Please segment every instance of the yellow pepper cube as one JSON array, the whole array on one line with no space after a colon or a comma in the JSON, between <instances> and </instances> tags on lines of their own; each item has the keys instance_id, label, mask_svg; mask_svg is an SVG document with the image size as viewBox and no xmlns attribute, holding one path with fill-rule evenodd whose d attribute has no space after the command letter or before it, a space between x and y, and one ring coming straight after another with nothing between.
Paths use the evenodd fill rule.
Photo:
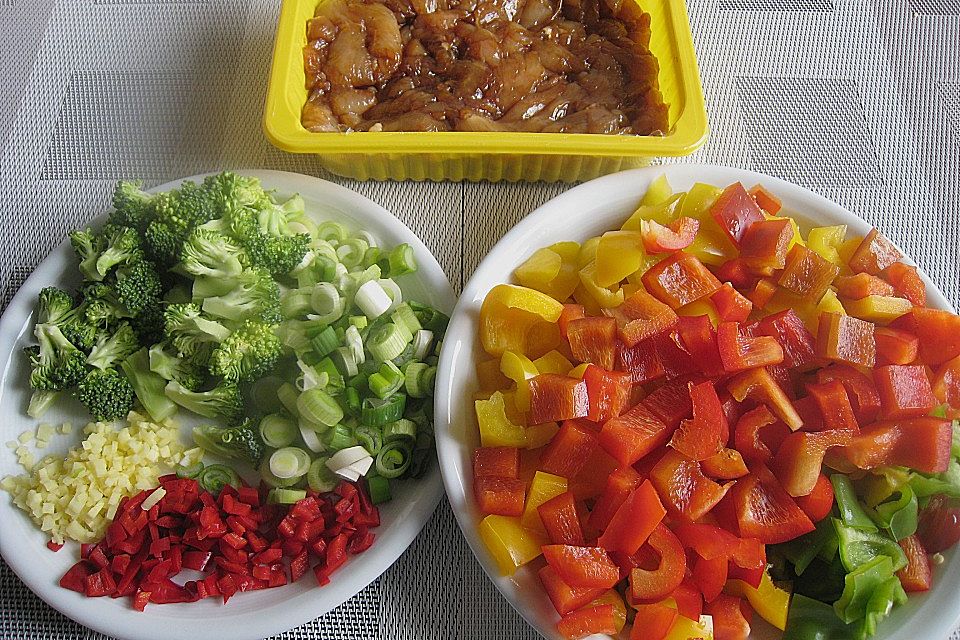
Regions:
<instances>
[{"instance_id":1,"label":"yellow pepper cube","mask_svg":"<svg viewBox=\"0 0 960 640\"><path fill-rule=\"evenodd\" d=\"M507 415L504 394L496 391L488 400L475 400L475 406L480 432L482 447L516 447L521 448L526 446L526 432L524 426L515 424Z\"/></svg>"},{"instance_id":2,"label":"yellow pepper cube","mask_svg":"<svg viewBox=\"0 0 960 640\"><path fill-rule=\"evenodd\" d=\"M555 323L563 309L563 305L549 296L533 289L512 285L501 284L496 286L487 293L480 310L480 337L484 350L491 355L500 356L506 349L525 353L529 330L537 324L542 322Z\"/></svg>"},{"instance_id":3,"label":"yellow pepper cube","mask_svg":"<svg viewBox=\"0 0 960 640\"><path fill-rule=\"evenodd\" d=\"M526 504L521 519L521 524L526 528L545 533L537 509L541 505L554 497L567 491L568 485L566 478L541 471L536 471L527 494Z\"/></svg>"},{"instance_id":4,"label":"yellow pepper cube","mask_svg":"<svg viewBox=\"0 0 960 640\"><path fill-rule=\"evenodd\" d=\"M640 202L640 206L649 206L659 204L669 199L673 194L672 188L669 183L665 174L662 174L652 181Z\"/></svg>"},{"instance_id":5,"label":"yellow pepper cube","mask_svg":"<svg viewBox=\"0 0 960 640\"><path fill-rule=\"evenodd\" d=\"M764 572L759 587L755 588L741 580L732 580L728 582L726 590L733 595L746 598L756 613L766 621L780 630L785 630L791 593L776 586L772 581L768 573Z\"/></svg>"},{"instance_id":6,"label":"yellow pepper cube","mask_svg":"<svg viewBox=\"0 0 960 640\"><path fill-rule=\"evenodd\" d=\"M677 310L678 315L691 317L702 316L707 316L714 327L717 327L720 321L716 308L709 298L702 298L684 306Z\"/></svg>"},{"instance_id":7,"label":"yellow pepper cube","mask_svg":"<svg viewBox=\"0 0 960 640\"><path fill-rule=\"evenodd\" d=\"M637 271L643 263L646 256L642 234L638 231L612 231L603 234L598 244L596 258L596 283L601 287L609 287L622 281L629 275Z\"/></svg>"},{"instance_id":8,"label":"yellow pepper cube","mask_svg":"<svg viewBox=\"0 0 960 640\"><path fill-rule=\"evenodd\" d=\"M845 299L842 303L849 315L878 324L886 324L911 311L912 305L908 300L891 296L872 295L856 300Z\"/></svg>"},{"instance_id":9,"label":"yellow pepper cube","mask_svg":"<svg viewBox=\"0 0 960 640\"><path fill-rule=\"evenodd\" d=\"M592 262L580 270L579 275L582 287L590 297L594 300L595 304L602 308L614 308L620 306L624 300L624 292L620 289L614 291L599 284L597 280L597 270L596 263Z\"/></svg>"},{"instance_id":10,"label":"yellow pepper cube","mask_svg":"<svg viewBox=\"0 0 960 640\"><path fill-rule=\"evenodd\" d=\"M565 375L573 366L571 362L562 354L559 351L553 350L533 361L533 364L539 373L551 373Z\"/></svg>"},{"instance_id":11,"label":"yellow pepper cube","mask_svg":"<svg viewBox=\"0 0 960 640\"><path fill-rule=\"evenodd\" d=\"M847 232L847 225L834 225L836 226L818 227L810 229L808 235L807 246L822 257L834 264L842 266L844 262L841 257L839 250L843 243Z\"/></svg>"},{"instance_id":12,"label":"yellow pepper cube","mask_svg":"<svg viewBox=\"0 0 960 640\"><path fill-rule=\"evenodd\" d=\"M576 243L572 243L576 248L572 258L568 255L572 252L567 248L563 249L568 257L563 256L552 248L545 248L537 250L525 262L515 269L514 274L520 284L547 294L557 300L564 300L570 297L579 282L577 258L579 247Z\"/></svg>"},{"instance_id":13,"label":"yellow pepper cube","mask_svg":"<svg viewBox=\"0 0 960 640\"><path fill-rule=\"evenodd\" d=\"M498 567L503 575L509 576L514 574L517 568L526 564L541 555L541 547L549 542L543 534L523 528L519 518L496 515L488 515L479 523L479 534L496 562Z\"/></svg>"},{"instance_id":14,"label":"yellow pepper cube","mask_svg":"<svg viewBox=\"0 0 960 640\"><path fill-rule=\"evenodd\" d=\"M531 360L522 354L507 350L501 357L500 370L503 375L515 384L515 400L517 408L523 412L529 411L530 395L527 380L536 377L540 372Z\"/></svg>"},{"instance_id":15,"label":"yellow pepper cube","mask_svg":"<svg viewBox=\"0 0 960 640\"><path fill-rule=\"evenodd\" d=\"M527 427L526 434L527 442L526 447L529 449L537 449L547 445L553 438L559 430L559 425L555 422L549 422Z\"/></svg>"},{"instance_id":16,"label":"yellow pepper cube","mask_svg":"<svg viewBox=\"0 0 960 640\"><path fill-rule=\"evenodd\" d=\"M672 194L658 203L650 204L641 203L631 216L621 226L621 231L641 231L641 221L650 220L665 226L674 220L678 215L679 206L686 195L682 193Z\"/></svg>"},{"instance_id":17,"label":"yellow pepper cube","mask_svg":"<svg viewBox=\"0 0 960 640\"><path fill-rule=\"evenodd\" d=\"M600 241L600 236L594 236L583 242L578 251L577 260L578 267L582 269L590 263L595 261L597 253L597 249Z\"/></svg>"},{"instance_id":18,"label":"yellow pepper cube","mask_svg":"<svg viewBox=\"0 0 960 640\"><path fill-rule=\"evenodd\" d=\"M696 183L687 191L679 208L679 215L694 218L704 222L708 219L713 220L709 213L710 209L723 192L723 189L714 185L703 183Z\"/></svg>"},{"instance_id":19,"label":"yellow pepper cube","mask_svg":"<svg viewBox=\"0 0 960 640\"><path fill-rule=\"evenodd\" d=\"M496 359L489 360L478 360L475 366L481 392L488 396L495 391L508 389L510 385L510 380L503 375L500 370L500 361Z\"/></svg>"},{"instance_id":20,"label":"yellow pepper cube","mask_svg":"<svg viewBox=\"0 0 960 640\"><path fill-rule=\"evenodd\" d=\"M706 615L701 615L698 622L692 620L681 615L678 615L673 625L664 640L713 640L714 636L714 629L712 616Z\"/></svg>"},{"instance_id":21,"label":"yellow pepper cube","mask_svg":"<svg viewBox=\"0 0 960 640\"><path fill-rule=\"evenodd\" d=\"M580 378L582 379L588 366L590 366L590 363L581 363L575 367L570 370L566 375L572 378Z\"/></svg>"}]
</instances>

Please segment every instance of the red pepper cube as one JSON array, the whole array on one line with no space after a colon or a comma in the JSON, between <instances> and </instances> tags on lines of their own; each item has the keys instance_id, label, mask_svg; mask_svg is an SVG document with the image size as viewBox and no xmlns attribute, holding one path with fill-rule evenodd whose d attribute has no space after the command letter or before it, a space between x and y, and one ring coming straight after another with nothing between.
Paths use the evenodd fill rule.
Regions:
<instances>
[{"instance_id":1,"label":"red pepper cube","mask_svg":"<svg viewBox=\"0 0 960 640\"><path fill-rule=\"evenodd\" d=\"M919 339L914 335L908 332L888 327L876 327L875 332L877 359L880 364L886 364L905 365L913 363L917 358L919 351Z\"/></svg>"},{"instance_id":2,"label":"red pepper cube","mask_svg":"<svg viewBox=\"0 0 960 640\"><path fill-rule=\"evenodd\" d=\"M303 551L294 557L293 557L290 563L291 579L292 583L298 581L306 572L309 567L309 557L307 551Z\"/></svg>"},{"instance_id":3,"label":"red pepper cube","mask_svg":"<svg viewBox=\"0 0 960 640\"><path fill-rule=\"evenodd\" d=\"M840 268L813 251L797 243L790 250L787 256L786 264L777 281L779 285L785 289L814 303L818 302L823 296L829 286L839 273Z\"/></svg>"},{"instance_id":4,"label":"red pepper cube","mask_svg":"<svg viewBox=\"0 0 960 640\"><path fill-rule=\"evenodd\" d=\"M242 537L235 533L231 532L224 535L222 539L224 542L234 549L238 550L242 549L247 545L247 541Z\"/></svg>"},{"instance_id":5,"label":"red pepper cube","mask_svg":"<svg viewBox=\"0 0 960 640\"><path fill-rule=\"evenodd\" d=\"M777 290L777 284L768 279L764 278L757 281L753 288L746 292L745 296L752 304L755 309L764 309L770 301Z\"/></svg>"},{"instance_id":6,"label":"red pepper cube","mask_svg":"<svg viewBox=\"0 0 960 640\"><path fill-rule=\"evenodd\" d=\"M603 426L599 435L599 442L606 452L622 465L631 465L667 442L674 431L648 408L642 402L619 417L608 420Z\"/></svg>"},{"instance_id":7,"label":"red pepper cube","mask_svg":"<svg viewBox=\"0 0 960 640\"><path fill-rule=\"evenodd\" d=\"M609 635L616 634L619 628L614 605L610 604L601 604L583 607L564 616L556 624L557 631L562 637L570 640L598 634L605 634Z\"/></svg>"},{"instance_id":8,"label":"red pepper cube","mask_svg":"<svg viewBox=\"0 0 960 640\"><path fill-rule=\"evenodd\" d=\"M868 234L853 253L849 261L849 266L854 273L865 272L869 274L879 276L883 270L892 264L900 261L902 255L891 242L882 235L874 228Z\"/></svg>"},{"instance_id":9,"label":"red pepper cube","mask_svg":"<svg viewBox=\"0 0 960 640\"><path fill-rule=\"evenodd\" d=\"M629 373L605 370L592 364L586 368L583 378L586 383L590 407L587 418L591 421L601 423L620 414L627 405L631 394L631 377Z\"/></svg>"},{"instance_id":10,"label":"red pepper cube","mask_svg":"<svg viewBox=\"0 0 960 640\"><path fill-rule=\"evenodd\" d=\"M771 215L777 215L782 208L782 201L762 186L758 184L749 190L748 194L752 197L759 207Z\"/></svg>"},{"instance_id":11,"label":"red pepper cube","mask_svg":"<svg viewBox=\"0 0 960 640\"><path fill-rule=\"evenodd\" d=\"M115 592L117 585L109 568L104 568L97 572L86 576L85 595L88 597L96 597L110 595Z\"/></svg>"},{"instance_id":12,"label":"red pepper cube","mask_svg":"<svg viewBox=\"0 0 960 640\"><path fill-rule=\"evenodd\" d=\"M86 589L86 578L95 572L95 568L89 563L84 560L81 560L73 565L61 578L59 582L60 586L80 593L84 593Z\"/></svg>"},{"instance_id":13,"label":"red pepper cube","mask_svg":"<svg viewBox=\"0 0 960 640\"><path fill-rule=\"evenodd\" d=\"M585 382L581 379L554 374L541 374L527 380L530 392L529 424L540 424L548 422L556 422L588 416L589 411L589 400Z\"/></svg>"},{"instance_id":14,"label":"red pepper cube","mask_svg":"<svg viewBox=\"0 0 960 640\"><path fill-rule=\"evenodd\" d=\"M740 536L757 539L764 544L775 544L787 541L814 530L815 526L779 483L770 471L761 465L757 465L754 472L738 480L730 491L729 501L737 520Z\"/></svg>"},{"instance_id":15,"label":"red pepper cube","mask_svg":"<svg viewBox=\"0 0 960 640\"><path fill-rule=\"evenodd\" d=\"M649 537L666 515L666 511L654 487L648 480L632 491L618 509L597 541L598 546L628 555L633 555Z\"/></svg>"},{"instance_id":16,"label":"red pepper cube","mask_svg":"<svg viewBox=\"0 0 960 640\"><path fill-rule=\"evenodd\" d=\"M141 612L145 610L146 605L150 602L151 592L147 591L137 591L134 598L132 606L134 610Z\"/></svg>"},{"instance_id":17,"label":"red pepper cube","mask_svg":"<svg viewBox=\"0 0 960 640\"><path fill-rule=\"evenodd\" d=\"M688 384L685 380L673 380L662 384L652 391L643 399L642 404L672 430L677 428L682 420L691 416L692 408Z\"/></svg>"},{"instance_id":18,"label":"red pepper cube","mask_svg":"<svg viewBox=\"0 0 960 640\"><path fill-rule=\"evenodd\" d=\"M875 368L873 373L874 381L881 400L882 416L887 419L895 419L916 417L928 414L937 404L937 400L933 393L932 388L924 367L916 365L888 365Z\"/></svg>"},{"instance_id":19,"label":"red pepper cube","mask_svg":"<svg viewBox=\"0 0 960 640\"><path fill-rule=\"evenodd\" d=\"M545 565L537 572L544 589L558 613L565 615L586 605L602 594L604 590L599 588L583 587L572 587L562 579L554 568L549 565Z\"/></svg>"},{"instance_id":20,"label":"red pepper cube","mask_svg":"<svg viewBox=\"0 0 960 640\"><path fill-rule=\"evenodd\" d=\"M729 439L729 429L721 403L711 380L696 384L690 383L689 390L692 407L693 419L681 421L678 431L674 432L669 444L673 448L692 460L703 460L721 451Z\"/></svg>"},{"instance_id":21,"label":"red pepper cube","mask_svg":"<svg viewBox=\"0 0 960 640\"><path fill-rule=\"evenodd\" d=\"M260 498L258 490L253 487L248 487L244 486L239 488L237 498L242 502L254 507L258 506L260 502Z\"/></svg>"},{"instance_id":22,"label":"red pepper cube","mask_svg":"<svg viewBox=\"0 0 960 640\"><path fill-rule=\"evenodd\" d=\"M747 370L730 379L727 384L727 389L734 399L741 403L747 397L765 404L791 431L795 431L802 426L803 422L786 393L773 377L767 367L761 367Z\"/></svg>"},{"instance_id":23,"label":"red pepper cube","mask_svg":"<svg viewBox=\"0 0 960 640\"><path fill-rule=\"evenodd\" d=\"M694 521L699 519L709 512L725 495L730 485L720 485L704 475L699 463L689 459L675 451L669 449L650 472L650 479L663 501L664 505L673 517L679 517L685 520Z\"/></svg>"},{"instance_id":24,"label":"red pepper cube","mask_svg":"<svg viewBox=\"0 0 960 640\"><path fill-rule=\"evenodd\" d=\"M586 312L583 305L575 304L564 304L563 309L557 321L561 336L566 339L570 322L574 320L586 317ZM499 372L499 364L498 369Z\"/></svg>"},{"instance_id":25,"label":"red pepper cube","mask_svg":"<svg viewBox=\"0 0 960 640\"><path fill-rule=\"evenodd\" d=\"M551 542L555 544L564 544L584 546L585 540L573 492L567 491L552 498L541 504L537 509L540 520Z\"/></svg>"},{"instance_id":26,"label":"red pepper cube","mask_svg":"<svg viewBox=\"0 0 960 640\"><path fill-rule=\"evenodd\" d=\"M606 369L613 369L616 349L617 322L614 318L606 317L585 317L569 321L566 335L572 355L580 362L592 362Z\"/></svg>"},{"instance_id":27,"label":"red pepper cube","mask_svg":"<svg viewBox=\"0 0 960 640\"><path fill-rule=\"evenodd\" d=\"M698 371L709 377L717 377L725 373L718 348L716 332L708 316L701 315L699 316L683 316L678 320L676 331L683 349L689 354Z\"/></svg>"},{"instance_id":28,"label":"red pepper cube","mask_svg":"<svg viewBox=\"0 0 960 640\"><path fill-rule=\"evenodd\" d=\"M743 334L739 323L729 322L723 322L717 328L717 343L724 370L731 373L759 367L781 363L784 359L784 351L776 339L768 336L751 337Z\"/></svg>"},{"instance_id":29,"label":"red pepper cube","mask_svg":"<svg viewBox=\"0 0 960 640\"><path fill-rule=\"evenodd\" d=\"M729 282L725 282L718 290L712 294L710 299L714 306L721 321L746 322L752 310L753 306L752 302L735 289Z\"/></svg>"},{"instance_id":30,"label":"red pepper cube","mask_svg":"<svg viewBox=\"0 0 960 640\"><path fill-rule=\"evenodd\" d=\"M752 326L752 333L756 336L768 336L774 338L781 347L784 354L783 365L791 369L796 368L804 369L815 363L816 358L815 349L815 339L794 310L790 309L765 317Z\"/></svg>"},{"instance_id":31,"label":"red pepper cube","mask_svg":"<svg viewBox=\"0 0 960 640\"><path fill-rule=\"evenodd\" d=\"M625 344L630 347L671 327L677 322L678 316L672 308L643 289L639 289L618 307L603 311L615 320L615 327L619 328L619 334ZM571 348L575 357L582 362L588 361L579 356L571 342ZM607 369L612 368L612 361L610 366L603 366Z\"/></svg>"},{"instance_id":32,"label":"red pepper cube","mask_svg":"<svg viewBox=\"0 0 960 640\"><path fill-rule=\"evenodd\" d=\"M486 477L519 478L519 449L511 447L479 447L474 451L473 468L474 478Z\"/></svg>"},{"instance_id":33,"label":"red pepper cube","mask_svg":"<svg viewBox=\"0 0 960 640\"><path fill-rule=\"evenodd\" d=\"M873 324L851 316L828 312L821 312L819 320L816 348L817 355L827 359L863 367L874 367L876 359L876 347Z\"/></svg>"},{"instance_id":34,"label":"red pepper cube","mask_svg":"<svg viewBox=\"0 0 960 640\"><path fill-rule=\"evenodd\" d=\"M909 300L913 305L922 307L926 305L926 290L925 285L918 272L916 267L899 262L894 262L882 270L881 277L892 285L896 294Z\"/></svg>"},{"instance_id":35,"label":"red pepper cube","mask_svg":"<svg viewBox=\"0 0 960 640\"><path fill-rule=\"evenodd\" d=\"M563 581L573 587L581 587L610 589L619 579L619 569L613 562L605 549L598 547L584 547L568 545L543 545L542 550L546 561L557 573Z\"/></svg>"},{"instance_id":36,"label":"red pepper cube","mask_svg":"<svg viewBox=\"0 0 960 640\"><path fill-rule=\"evenodd\" d=\"M813 491L820 477L826 451L833 447L845 446L851 443L855 433L850 431L828 430L812 433L799 431L789 434L777 451L772 466L776 476L784 490L792 497L807 496Z\"/></svg>"},{"instance_id":37,"label":"red pepper cube","mask_svg":"<svg viewBox=\"0 0 960 640\"><path fill-rule=\"evenodd\" d=\"M783 218L758 221L750 225L744 233L740 243L740 257L749 268L761 272L784 268L788 251L793 235L793 228L789 219Z\"/></svg>"},{"instance_id":38,"label":"red pepper cube","mask_svg":"<svg viewBox=\"0 0 960 640\"><path fill-rule=\"evenodd\" d=\"M753 224L764 220L763 214L755 199L749 194L740 183L733 183L725 189L710 208L710 214L733 243L738 246L746 230Z\"/></svg>"},{"instance_id":39,"label":"red pepper cube","mask_svg":"<svg viewBox=\"0 0 960 640\"><path fill-rule=\"evenodd\" d=\"M666 226L660 224L652 220L644 220L640 222L642 236L645 250L649 253L665 253L685 249L693 243L700 226L699 220L685 216L681 216Z\"/></svg>"},{"instance_id":40,"label":"red pepper cube","mask_svg":"<svg viewBox=\"0 0 960 640\"><path fill-rule=\"evenodd\" d=\"M826 382L807 385L807 390L819 410L824 428L828 430L835 430L853 433L859 433L859 426L847 390L841 381L834 379Z\"/></svg>"},{"instance_id":41,"label":"red pepper cube","mask_svg":"<svg viewBox=\"0 0 960 640\"><path fill-rule=\"evenodd\" d=\"M860 273L855 275L839 277L835 280L835 285L840 296L855 300L862 299L872 295L889 296L895 296L896 292L892 285L880 278L866 273Z\"/></svg>"},{"instance_id":42,"label":"red pepper cube","mask_svg":"<svg viewBox=\"0 0 960 640\"><path fill-rule=\"evenodd\" d=\"M720 288L721 282L694 255L678 251L648 269L641 279L648 292L675 310L702 298L710 295Z\"/></svg>"},{"instance_id":43,"label":"red pepper cube","mask_svg":"<svg viewBox=\"0 0 960 640\"><path fill-rule=\"evenodd\" d=\"M655 337L638 343L632 347L621 346L617 355L617 368L630 374L632 384L643 384L664 377L667 373L657 348L657 342Z\"/></svg>"},{"instance_id":44,"label":"red pepper cube","mask_svg":"<svg viewBox=\"0 0 960 640\"><path fill-rule=\"evenodd\" d=\"M756 285L759 279L747 266L745 262L740 258L733 258L725 262L715 269L716 276L722 281L731 285L735 288L744 290L751 289Z\"/></svg>"},{"instance_id":45,"label":"red pepper cube","mask_svg":"<svg viewBox=\"0 0 960 640\"><path fill-rule=\"evenodd\" d=\"M578 475L597 447L597 435L593 427L590 423L580 420L567 420L562 423L560 429L543 451L540 458L540 468L545 471L571 480Z\"/></svg>"},{"instance_id":46,"label":"red pepper cube","mask_svg":"<svg viewBox=\"0 0 960 640\"><path fill-rule=\"evenodd\" d=\"M895 328L906 330L920 338L919 347L920 358L924 364L934 366L948 361L960 356L960 316L943 310L920 307L914 307L911 312L894 321Z\"/></svg>"},{"instance_id":47,"label":"red pepper cube","mask_svg":"<svg viewBox=\"0 0 960 640\"><path fill-rule=\"evenodd\" d=\"M878 422L861 429L861 435L855 437L851 444L840 450L841 456L860 469L870 469L882 466L904 466L926 473L942 473L949 465L953 431L951 420L923 416L915 418Z\"/></svg>"},{"instance_id":48,"label":"red pepper cube","mask_svg":"<svg viewBox=\"0 0 960 640\"><path fill-rule=\"evenodd\" d=\"M375 539L375 534L367 529L351 538L348 544L348 551L352 554L358 554L363 552L371 547Z\"/></svg>"},{"instance_id":49,"label":"red pepper cube","mask_svg":"<svg viewBox=\"0 0 960 640\"><path fill-rule=\"evenodd\" d=\"M593 509L590 513L587 524L593 529L602 531L608 526L610 521L632 491L638 487L643 481L643 477L631 466L624 466L615 470L607 477L605 487L596 502Z\"/></svg>"},{"instance_id":50,"label":"red pepper cube","mask_svg":"<svg viewBox=\"0 0 960 640\"><path fill-rule=\"evenodd\" d=\"M523 514L526 484L523 480L508 478L481 477L474 479L474 494L479 510L484 514L490 514L519 517Z\"/></svg>"}]
</instances>

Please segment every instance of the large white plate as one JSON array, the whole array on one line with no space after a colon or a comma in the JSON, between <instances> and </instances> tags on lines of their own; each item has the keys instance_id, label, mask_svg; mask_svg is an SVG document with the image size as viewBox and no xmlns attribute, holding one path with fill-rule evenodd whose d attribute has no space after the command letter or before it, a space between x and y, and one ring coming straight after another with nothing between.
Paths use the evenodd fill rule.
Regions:
<instances>
[{"instance_id":1,"label":"large white plate","mask_svg":"<svg viewBox=\"0 0 960 640\"><path fill-rule=\"evenodd\" d=\"M412 542L435 509L442 494L439 469L435 463L423 478L401 483L392 501L380 507L381 525L375 529L376 541L369 550L353 558L333 576L331 583L321 589L310 574L294 585L237 595L225 606L212 599L189 604L149 605L143 614L131 609L129 599L89 598L57 586L59 578L78 558L78 545L70 544L56 554L44 548L48 538L19 510L5 492L0 492L0 554L27 586L52 606L73 619L104 634L130 640L163 640L203 636L241 640L253 640L279 633L324 614L346 601L383 573ZM406 297L427 303L449 313L456 299L441 266L414 233L387 210L353 191L320 179L286 172L246 171L242 174L259 177L265 187L284 195L302 194L308 211L319 219L337 219L356 229L366 229L386 247L406 242L414 248L419 272L400 281ZM75 259L68 243L63 243L36 269L13 299L0 321L0 442L14 439L23 431L37 426L24 412L30 393L26 383L29 370L20 349L30 343L35 302L39 290L47 285L74 286ZM53 409L43 420L55 424L70 419L77 427L87 422L86 412L77 404ZM4 447L0 452L0 476L23 473L12 451ZM55 437L58 445L36 453L62 453L79 440L80 435ZM157 190L173 189L183 179L160 186ZM203 175L187 179L202 180Z\"/></svg>"},{"instance_id":2,"label":"large white plate","mask_svg":"<svg viewBox=\"0 0 960 640\"><path fill-rule=\"evenodd\" d=\"M472 400L477 387L474 364L482 353L477 336L479 308L487 292L497 284L511 281L512 270L538 248L566 240L582 240L619 226L633 210L653 179L664 173L675 190L688 190L696 181L724 186L739 180L748 187L761 183L782 199L786 210L805 227L846 223L851 234L864 235L872 228L864 220L834 203L803 188L772 177L743 170L715 166L677 165L627 171L587 182L544 204L509 231L483 260L464 289L446 335L438 375L435 415L438 453L448 498L466 539L491 580L516 610L546 638L559 638L554 626L558 617L544 593L534 570L524 566L513 577L502 577L478 534L477 525L481 518L472 498L472 451L480 444ZM877 640L904 640L945 638L956 625L960 612L960 556L952 551L946 554L947 561L935 570L934 588L928 594L911 596L909 604L896 610L877 635ZM924 274L930 305L950 310L950 304ZM778 632L755 616L753 639L779 637Z\"/></svg>"}]
</instances>

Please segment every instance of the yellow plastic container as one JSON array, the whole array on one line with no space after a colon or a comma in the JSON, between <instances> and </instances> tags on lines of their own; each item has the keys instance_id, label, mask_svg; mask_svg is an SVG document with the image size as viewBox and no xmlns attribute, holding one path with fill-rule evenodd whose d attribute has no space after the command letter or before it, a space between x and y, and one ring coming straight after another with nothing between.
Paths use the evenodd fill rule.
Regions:
<instances>
[{"instance_id":1,"label":"yellow plastic container","mask_svg":"<svg viewBox=\"0 0 960 640\"><path fill-rule=\"evenodd\" d=\"M580 181L624 169L647 165L653 157L688 155L704 143L708 131L704 99L685 4L682 0L634 0L652 17L650 49L660 64L659 83L665 102L669 104L670 131L665 136L630 136L579 134L477 132L358 132L346 133L310 132L301 125L300 117L306 94L302 49L306 43L306 22L313 14L319 0L284 0L278 26L264 116L264 131L271 142L281 149L293 153L316 154L329 171L356 179L437 180Z\"/></svg>"}]
</instances>

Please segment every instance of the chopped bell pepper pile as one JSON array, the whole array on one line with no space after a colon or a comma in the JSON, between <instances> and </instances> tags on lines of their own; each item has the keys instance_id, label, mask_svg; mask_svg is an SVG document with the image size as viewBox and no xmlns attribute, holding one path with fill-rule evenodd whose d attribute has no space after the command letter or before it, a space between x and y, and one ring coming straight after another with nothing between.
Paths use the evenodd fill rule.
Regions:
<instances>
[{"instance_id":1,"label":"chopped bell pepper pile","mask_svg":"<svg viewBox=\"0 0 960 640\"><path fill-rule=\"evenodd\" d=\"M503 574L533 569L558 614L557 633L570 640L597 633L647 640L699 638L744 640L755 613L795 640L819 637L865 639L909 592L928 590L935 576L930 557L960 540L960 446L952 420L960 416L960 316L926 306L925 283L894 246L874 229L864 238L848 237L845 225L801 230L774 194L761 187L698 185L676 194L661 176L622 227L581 242L563 242L536 250L514 273L516 284L499 284L486 295L480 314L480 341L486 354L476 365L481 387L475 400L481 446L475 450L473 483L481 537Z\"/></svg>"}]
</instances>

